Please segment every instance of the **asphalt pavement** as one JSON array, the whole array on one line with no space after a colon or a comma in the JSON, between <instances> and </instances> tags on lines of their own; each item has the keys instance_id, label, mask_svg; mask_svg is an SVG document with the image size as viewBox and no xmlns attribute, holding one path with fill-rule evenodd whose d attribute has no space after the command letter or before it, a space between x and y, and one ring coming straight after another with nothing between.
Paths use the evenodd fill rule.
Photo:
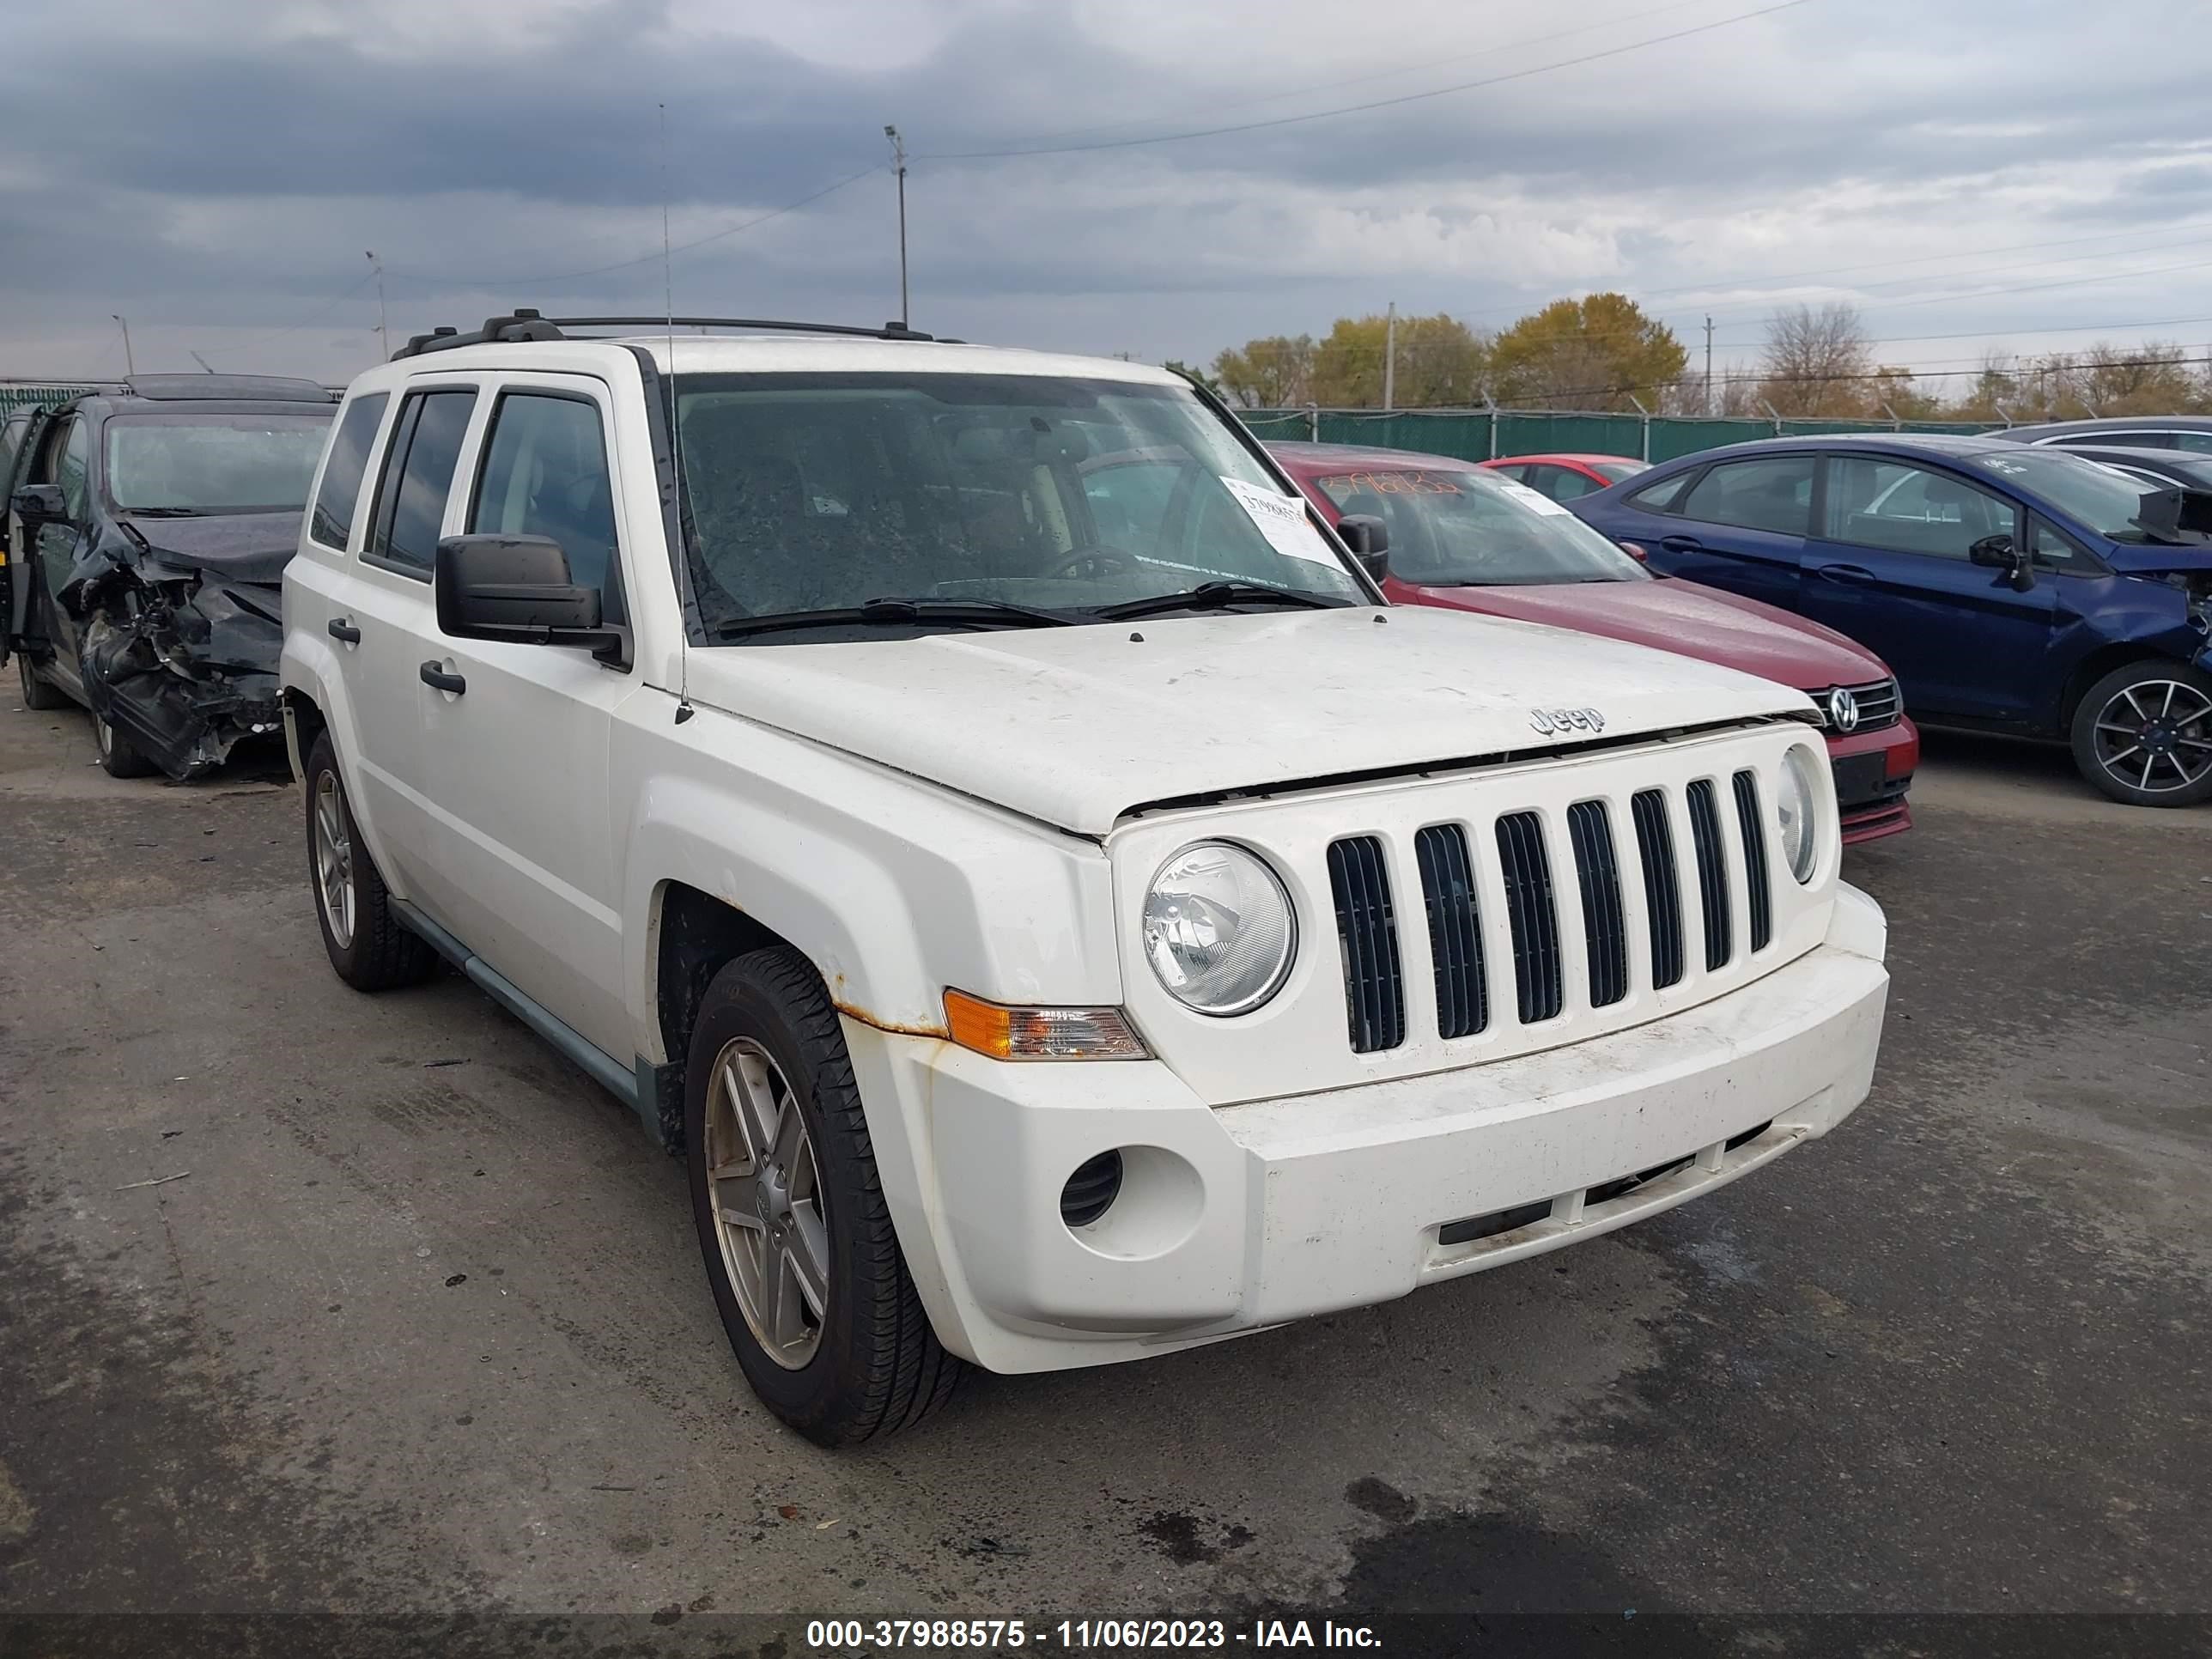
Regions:
<instances>
[{"instance_id":1,"label":"asphalt pavement","mask_svg":"<svg viewBox=\"0 0 2212 1659\"><path fill-rule=\"evenodd\" d=\"M1931 737L1911 835L1850 855L1846 871L1889 911L1894 989L1875 1095L1838 1133L1711 1198L1619 1234L1382 1306L1137 1364L1028 1378L976 1377L923 1429L853 1453L825 1454L784 1431L748 1395L708 1299L678 1166L648 1146L629 1114L460 978L368 999L328 971L310 909L298 795L276 763L187 787L105 777L81 713L33 714L0 698L0 1615L619 1613L669 1638L726 1614L1246 1617L1279 1607L1707 1615L2212 1613L2212 811L2131 811L2095 798L2057 751ZM788 1621L725 1628L768 1652L808 1650Z\"/></svg>"}]
</instances>

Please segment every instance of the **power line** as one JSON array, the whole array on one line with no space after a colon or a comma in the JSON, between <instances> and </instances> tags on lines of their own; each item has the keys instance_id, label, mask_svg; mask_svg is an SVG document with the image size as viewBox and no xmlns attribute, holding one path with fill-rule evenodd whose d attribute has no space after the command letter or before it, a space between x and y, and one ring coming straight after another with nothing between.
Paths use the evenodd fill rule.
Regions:
<instances>
[{"instance_id":1,"label":"power line","mask_svg":"<svg viewBox=\"0 0 2212 1659\"><path fill-rule=\"evenodd\" d=\"M1777 0L1776 3L1692 27L1561 60L1433 89L1334 108L1173 133L1063 145L1041 145L935 153L915 158L919 160L964 161L1060 155L1133 148L1275 128L1398 106L1528 78L1612 58L1812 3L1812 0Z\"/></svg>"},{"instance_id":2,"label":"power line","mask_svg":"<svg viewBox=\"0 0 2212 1659\"><path fill-rule=\"evenodd\" d=\"M786 204L689 241L632 258L583 270L519 276L481 277L442 276L418 271L391 270L386 273L422 283L441 283L448 287L526 289L534 285L601 275L657 262L676 253L686 252L748 230L802 209L884 169L882 163L872 164Z\"/></svg>"},{"instance_id":3,"label":"power line","mask_svg":"<svg viewBox=\"0 0 2212 1659\"><path fill-rule=\"evenodd\" d=\"M1542 35L1493 44L1475 51L1326 82L1282 88L1260 96L1209 105L1209 112L1216 114L1401 76L1431 71L1457 64L1629 23L1644 18L1677 12L1706 3L1710 0L1675 0L1672 3ZM1122 131L1176 118L1176 114L1160 114L1038 135L1037 143L1100 133Z\"/></svg>"}]
</instances>

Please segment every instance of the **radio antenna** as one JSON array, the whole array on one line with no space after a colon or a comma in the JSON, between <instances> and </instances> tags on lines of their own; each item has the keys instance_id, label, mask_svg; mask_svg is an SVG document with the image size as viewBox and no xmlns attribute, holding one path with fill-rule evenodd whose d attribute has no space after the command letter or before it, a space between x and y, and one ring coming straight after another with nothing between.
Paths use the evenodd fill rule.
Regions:
<instances>
[{"instance_id":1,"label":"radio antenna","mask_svg":"<svg viewBox=\"0 0 2212 1659\"><path fill-rule=\"evenodd\" d=\"M665 101L658 104L660 149L665 322L667 359L668 419L674 498L673 515L677 544L672 559L679 585L679 597L688 621L697 608L691 586L684 495L682 483L683 446L680 430L680 410L676 385L674 308L672 296L672 256L670 235L671 195L669 139ZM688 640L679 650L678 725L690 720L692 711L688 701Z\"/></svg>"}]
</instances>

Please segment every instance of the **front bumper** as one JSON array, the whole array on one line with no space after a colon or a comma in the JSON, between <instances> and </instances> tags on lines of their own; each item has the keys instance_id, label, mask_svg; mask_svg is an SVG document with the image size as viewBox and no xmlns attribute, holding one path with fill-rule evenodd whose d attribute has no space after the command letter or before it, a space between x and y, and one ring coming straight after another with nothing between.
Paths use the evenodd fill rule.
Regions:
<instances>
[{"instance_id":1,"label":"front bumper","mask_svg":"<svg viewBox=\"0 0 2212 1659\"><path fill-rule=\"evenodd\" d=\"M1613 1035L1485 1066L1218 1109L1209 1108L1158 1062L1022 1065L994 1062L944 1042L844 1022L886 1193L916 1286L945 1346L993 1370L1018 1372L1108 1363L1221 1339L1316 1313L1389 1300L1419 1286L1588 1238L1717 1188L1834 1126L1868 1093L1886 1004L1885 924L1871 899L1843 887L1827 940L1802 957L1715 1001ZM1078 1164L1110 1148L1123 1149L1122 1194L1097 1224L1072 1232L1058 1212L1061 1186Z\"/></svg>"},{"instance_id":2,"label":"front bumper","mask_svg":"<svg viewBox=\"0 0 2212 1659\"><path fill-rule=\"evenodd\" d=\"M1901 717L1889 726L1847 736L1828 735L1827 746L1838 787L1842 837L1845 845L1857 845L1904 831L1912 825L1906 795L1919 758L1919 733L1910 718ZM1880 756L1880 767L1860 757Z\"/></svg>"}]
</instances>

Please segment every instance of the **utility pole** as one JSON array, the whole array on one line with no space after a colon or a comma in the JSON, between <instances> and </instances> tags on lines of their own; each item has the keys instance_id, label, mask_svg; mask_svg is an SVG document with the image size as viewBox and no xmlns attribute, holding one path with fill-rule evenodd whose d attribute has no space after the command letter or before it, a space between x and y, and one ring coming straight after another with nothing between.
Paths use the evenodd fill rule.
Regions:
<instances>
[{"instance_id":1,"label":"utility pole","mask_svg":"<svg viewBox=\"0 0 2212 1659\"><path fill-rule=\"evenodd\" d=\"M1382 396L1382 409L1387 413L1395 408L1395 306L1393 301L1389 304L1386 318L1386 358Z\"/></svg>"},{"instance_id":2,"label":"utility pole","mask_svg":"<svg viewBox=\"0 0 2212 1659\"><path fill-rule=\"evenodd\" d=\"M388 361L389 356L383 267L374 251L367 251L365 256L372 264L375 276L379 305L378 332L380 338L380 352L381 359Z\"/></svg>"},{"instance_id":3,"label":"utility pole","mask_svg":"<svg viewBox=\"0 0 2212 1659\"><path fill-rule=\"evenodd\" d=\"M909 326L906 216L904 185L907 170L903 142L895 125L886 124L884 131L891 146L897 190L900 278L900 324L902 327Z\"/></svg>"},{"instance_id":4,"label":"utility pole","mask_svg":"<svg viewBox=\"0 0 2212 1659\"><path fill-rule=\"evenodd\" d=\"M1714 323L1712 317L1709 314L1705 318L1705 356L1703 412L1709 418L1712 413L1712 356Z\"/></svg>"},{"instance_id":5,"label":"utility pole","mask_svg":"<svg viewBox=\"0 0 2212 1659\"><path fill-rule=\"evenodd\" d=\"M126 359L126 374L135 378L135 364L127 319L119 313L111 313L112 319L117 321L121 329Z\"/></svg>"}]
</instances>

